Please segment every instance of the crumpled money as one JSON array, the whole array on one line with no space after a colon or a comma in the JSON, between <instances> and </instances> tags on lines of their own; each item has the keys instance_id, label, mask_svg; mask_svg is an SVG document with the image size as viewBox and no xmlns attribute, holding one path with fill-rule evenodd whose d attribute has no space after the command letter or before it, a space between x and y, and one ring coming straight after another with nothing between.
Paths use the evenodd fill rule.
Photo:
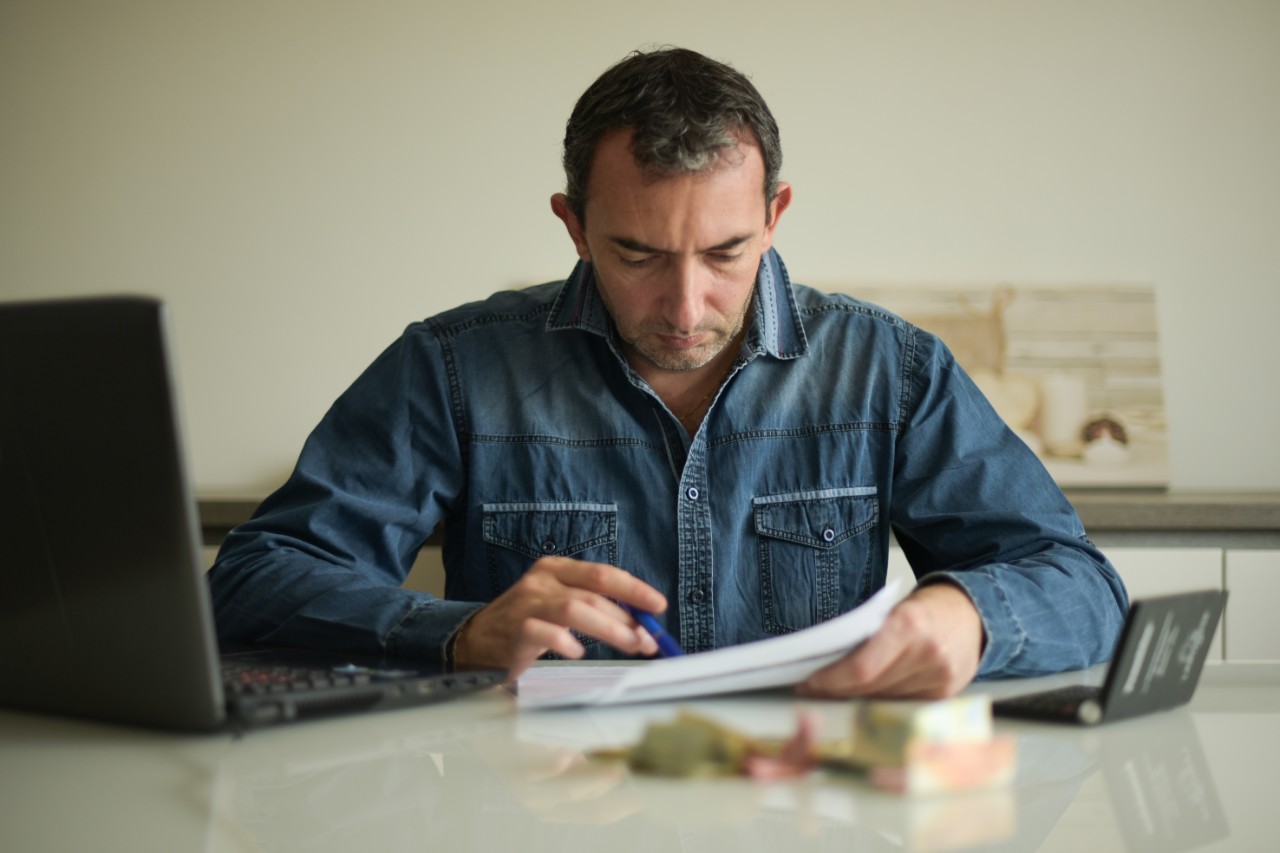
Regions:
<instances>
[{"instance_id":1,"label":"crumpled money","mask_svg":"<svg viewBox=\"0 0 1280 853\"><path fill-rule=\"evenodd\" d=\"M751 737L701 715L682 710L674 721L649 724L640 742L628 749L596 752L595 758L623 759L636 772L670 777L697 778L720 776L743 776L762 779L794 778L808 773L817 765L818 756L814 743L816 721L811 715L800 714L795 734L783 741Z\"/></svg>"},{"instance_id":2,"label":"crumpled money","mask_svg":"<svg viewBox=\"0 0 1280 853\"><path fill-rule=\"evenodd\" d=\"M847 747L828 750L824 755L824 765L851 769L865 774L872 784L898 793L923 794L983 789L1010 784L1016 767L1016 743L1011 736L994 734L990 697L980 694L937 701L862 701L855 710L852 740Z\"/></svg>"}]
</instances>

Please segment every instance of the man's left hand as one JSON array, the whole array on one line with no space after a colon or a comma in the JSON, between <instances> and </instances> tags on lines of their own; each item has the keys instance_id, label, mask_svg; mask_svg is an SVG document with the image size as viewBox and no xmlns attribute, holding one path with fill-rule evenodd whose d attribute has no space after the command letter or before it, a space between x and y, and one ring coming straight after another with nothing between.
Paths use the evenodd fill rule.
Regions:
<instances>
[{"instance_id":1,"label":"man's left hand","mask_svg":"<svg viewBox=\"0 0 1280 853\"><path fill-rule=\"evenodd\" d=\"M811 675L798 689L804 695L826 698L861 696L938 699L955 695L971 681L977 672L984 641L983 627L978 612L964 591L950 582L936 582L918 588L893 609L878 632L848 655Z\"/></svg>"}]
</instances>

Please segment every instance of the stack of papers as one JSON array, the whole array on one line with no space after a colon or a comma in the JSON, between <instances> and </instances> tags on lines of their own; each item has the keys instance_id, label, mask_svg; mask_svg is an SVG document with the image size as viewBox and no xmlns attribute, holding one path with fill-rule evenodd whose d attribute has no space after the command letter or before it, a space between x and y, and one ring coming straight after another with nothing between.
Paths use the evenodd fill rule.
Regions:
<instances>
[{"instance_id":1,"label":"stack of papers","mask_svg":"<svg viewBox=\"0 0 1280 853\"><path fill-rule=\"evenodd\" d=\"M899 582L894 582L848 613L808 629L770 639L679 657L654 660L640 665L612 666L541 666L528 669L517 681L517 704L520 709L532 709L656 701L755 690L798 684L812 673L843 656L877 631L898 599Z\"/></svg>"}]
</instances>

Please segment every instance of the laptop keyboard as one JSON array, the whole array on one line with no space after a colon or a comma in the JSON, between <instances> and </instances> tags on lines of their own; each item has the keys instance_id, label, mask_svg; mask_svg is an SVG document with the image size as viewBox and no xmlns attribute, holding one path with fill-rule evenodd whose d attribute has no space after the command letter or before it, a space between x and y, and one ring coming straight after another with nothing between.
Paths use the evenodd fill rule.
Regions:
<instances>
[{"instance_id":1,"label":"laptop keyboard","mask_svg":"<svg viewBox=\"0 0 1280 853\"><path fill-rule=\"evenodd\" d=\"M1080 704L1088 700L1099 700L1101 693L1101 688L1091 685L1069 685L1063 687L1037 693L1016 697L1001 701L1017 705L1020 708L1032 709L1052 713L1058 713L1068 716L1074 716Z\"/></svg>"},{"instance_id":2,"label":"laptop keyboard","mask_svg":"<svg viewBox=\"0 0 1280 853\"><path fill-rule=\"evenodd\" d=\"M1102 688L1095 685L1068 685L1058 688L999 700L993 703L993 712L1000 715L1035 719L1080 722L1087 724L1100 723L1102 716L1101 700Z\"/></svg>"},{"instance_id":3,"label":"laptop keyboard","mask_svg":"<svg viewBox=\"0 0 1280 853\"><path fill-rule=\"evenodd\" d=\"M404 669L382 664L367 666L351 663L332 666L289 660L238 660L231 654L220 661L227 711L234 726L239 728L300 718L374 709L388 709L441 701L500 684L507 674L497 670L481 670L452 673L430 672L424 669Z\"/></svg>"},{"instance_id":4,"label":"laptop keyboard","mask_svg":"<svg viewBox=\"0 0 1280 853\"><path fill-rule=\"evenodd\" d=\"M222 661L223 688L228 696L245 697L279 693L302 692L320 689L370 684L373 678L369 671L359 667L341 668L317 668L288 665L269 665L228 661Z\"/></svg>"}]
</instances>

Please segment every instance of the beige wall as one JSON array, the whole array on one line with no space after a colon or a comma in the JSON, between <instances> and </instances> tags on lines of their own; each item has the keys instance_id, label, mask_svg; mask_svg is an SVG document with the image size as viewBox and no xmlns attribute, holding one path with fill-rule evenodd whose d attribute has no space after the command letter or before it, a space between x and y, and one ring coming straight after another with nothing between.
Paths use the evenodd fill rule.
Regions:
<instances>
[{"instance_id":1,"label":"beige wall","mask_svg":"<svg viewBox=\"0 0 1280 853\"><path fill-rule=\"evenodd\" d=\"M196 482L204 495L261 494L283 478L309 428L350 380L407 322L499 288L564 276L574 257L546 198L560 187L558 140L575 96L598 72L635 46L678 42L732 62L753 76L780 118L795 202L780 229L779 246L796 279L825 286L864 282L1152 282L1158 288L1175 488L1280 489L1277 319L1280 309L1280 2L1129 0L922 2L654 2L611 5L599 2L246 2L6 0L0 3L0 299L123 291L157 294L171 302Z\"/></svg>"}]
</instances>

